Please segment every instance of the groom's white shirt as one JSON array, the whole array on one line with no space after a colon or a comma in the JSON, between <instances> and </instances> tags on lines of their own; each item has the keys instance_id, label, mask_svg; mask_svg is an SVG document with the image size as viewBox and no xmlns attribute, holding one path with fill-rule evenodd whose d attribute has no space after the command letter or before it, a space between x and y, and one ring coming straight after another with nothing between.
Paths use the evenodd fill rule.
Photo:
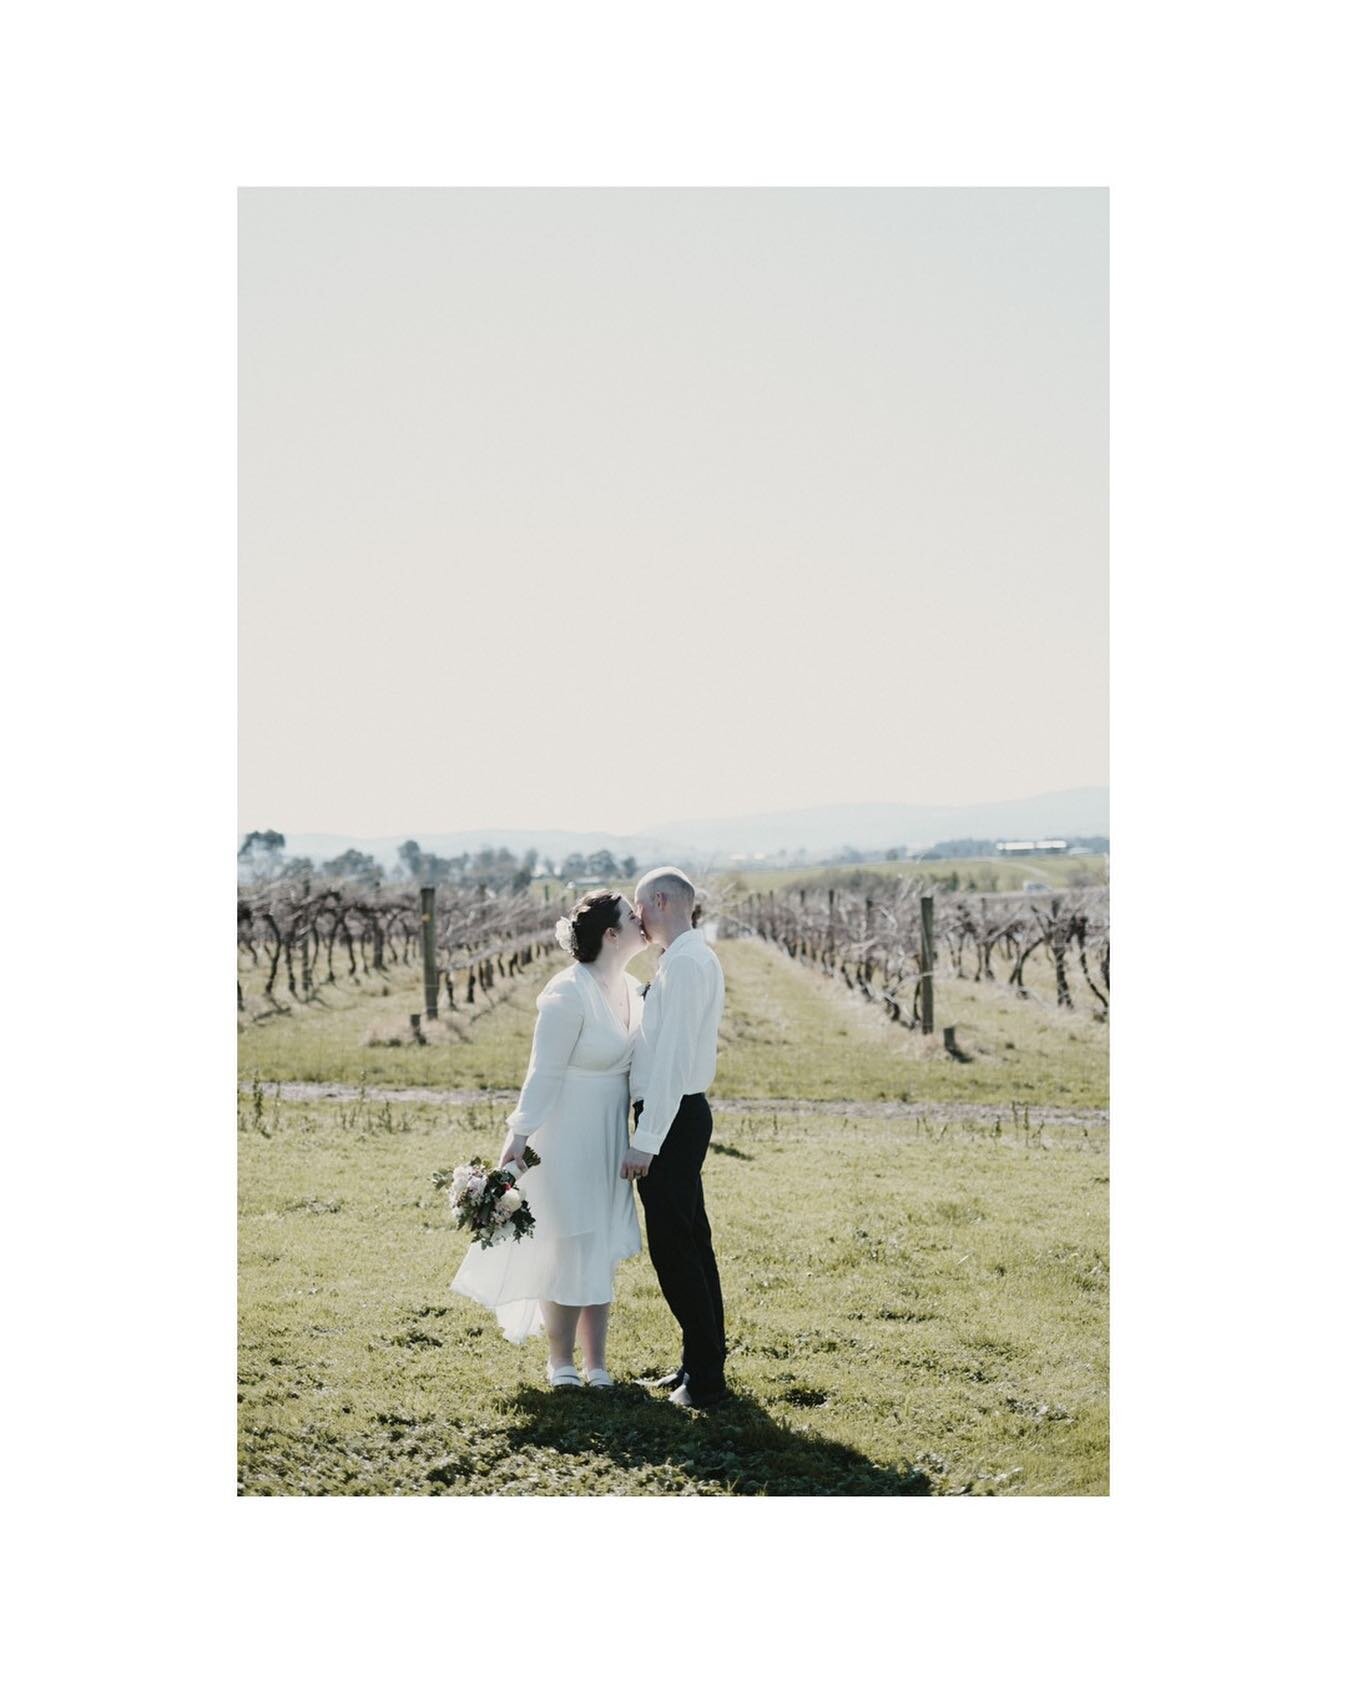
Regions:
<instances>
[{"instance_id":1,"label":"groom's white shirt","mask_svg":"<svg viewBox=\"0 0 1347 1681\"><path fill-rule=\"evenodd\" d=\"M676 937L664 952L644 1002L644 1012L634 1046L630 1077L631 1099L643 1101L643 1109L631 1140L632 1148L657 1155L685 1094L706 1092L715 1075L718 1030L724 1004L724 981L722 968L700 929L693 928Z\"/></svg>"}]
</instances>

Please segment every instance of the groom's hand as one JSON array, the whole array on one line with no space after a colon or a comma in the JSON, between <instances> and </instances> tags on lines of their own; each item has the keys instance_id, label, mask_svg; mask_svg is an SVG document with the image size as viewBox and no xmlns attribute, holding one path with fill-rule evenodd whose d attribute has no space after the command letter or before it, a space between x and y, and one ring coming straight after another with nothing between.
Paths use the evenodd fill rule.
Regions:
<instances>
[{"instance_id":1,"label":"groom's hand","mask_svg":"<svg viewBox=\"0 0 1347 1681\"><path fill-rule=\"evenodd\" d=\"M652 1153L643 1152L632 1148L627 1148L621 1165L620 1176L623 1180L633 1180L645 1177L654 1158Z\"/></svg>"}]
</instances>

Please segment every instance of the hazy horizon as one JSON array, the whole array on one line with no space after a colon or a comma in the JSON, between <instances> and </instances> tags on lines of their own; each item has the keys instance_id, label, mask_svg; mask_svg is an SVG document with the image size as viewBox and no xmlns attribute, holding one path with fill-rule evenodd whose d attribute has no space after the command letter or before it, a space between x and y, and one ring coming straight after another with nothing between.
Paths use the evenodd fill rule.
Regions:
<instances>
[{"instance_id":1,"label":"hazy horizon","mask_svg":"<svg viewBox=\"0 0 1347 1681\"><path fill-rule=\"evenodd\" d=\"M974 805L1108 783L1107 508L1107 193L1101 189L250 189L240 193L240 611L239 828L376 836L500 828L642 833L690 817L726 819L837 804Z\"/></svg>"},{"instance_id":2,"label":"hazy horizon","mask_svg":"<svg viewBox=\"0 0 1347 1681\"><path fill-rule=\"evenodd\" d=\"M423 824L417 828L395 825L376 833L346 825L336 828L321 828L311 825L289 825L266 821L237 825L240 840L253 830L273 829L283 833L309 836L323 834L372 840L411 838L433 833L557 830L578 833L609 833L636 836L693 822L716 823L768 819L799 810L823 810L838 806L909 805L922 808L976 809L982 806L1071 794L1108 786L1096 783L1070 788L1037 790L1025 795L1009 795L1003 799L942 802L859 800L819 802L818 806L757 808L744 811L687 811L646 824L613 826L592 823L562 824L544 819L532 822L483 821L468 823L442 823L433 828Z\"/></svg>"},{"instance_id":3,"label":"hazy horizon","mask_svg":"<svg viewBox=\"0 0 1347 1681\"><path fill-rule=\"evenodd\" d=\"M894 845L924 846L950 840L1107 835L1109 827L1107 787L1049 791L1025 801L950 807L912 807L889 805L832 806L737 815L703 814L642 830L561 829L554 825L516 826L495 824L460 830L398 830L378 835L349 831L283 830L288 855L313 854L319 843L331 855L352 846L388 856L408 838L432 849L448 844L535 846L545 853L577 847L584 852L611 845L621 852L632 846L642 854L651 853L654 841L671 854L704 856L722 853L838 850L851 846L867 851Z\"/></svg>"}]
</instances>

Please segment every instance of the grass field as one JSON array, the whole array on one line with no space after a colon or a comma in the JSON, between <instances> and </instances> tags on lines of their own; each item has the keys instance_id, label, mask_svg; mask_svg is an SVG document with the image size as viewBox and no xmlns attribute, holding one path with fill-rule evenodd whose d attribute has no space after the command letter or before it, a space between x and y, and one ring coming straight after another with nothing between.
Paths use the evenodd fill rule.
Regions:
<instances>
[{"instance_id":1,"label":"grass field","mask_svg":"<svg viewBox=\"0 0 1347 1681\"><path fill-rule=\"evenodd\" d=\"M772 1113L721 1116L705 1177L725 1289L733 1405L692 1419L624 1381L677 1363L674 1327L644 1255L622 1267L609 1350L616 1392L549 1392L542 1383L542 1342L519 1349L501 1339L492 1315L446 1291L465 1246L429 1176L436 1167L498 1148L503 1109L449 1112L444 1106L265 1102L259 1116L245 1096L240 1113L240 1491L251 1494L704 1494L1105 1493L1107 1472L1105 1226L1108 1172L1103 1129L951 1127L945 1132L860 1118L828 1124Z\"/></svg>"},{"instance_id":2,"label":"grass field","mask_svg":"<svg viewBox=\"0 0 1347 1681\"><path fill-rule=\"evenodd\" d=\"M926 1039L890 1022L881 1009L756 940L724 940L716 945L726 974L726 1008L715 1090L719 1097L1026 1103L1041 1107L1107 1107L1107 1028L1084 1007L1068 1013L1045 1001L1054 995L1050 961L1037 953L1025 970L1035 997L1021 1000L1006 986L937 978L936 1029L953 1024L967 1063L946 1057L941 1031ZM497 1091L518 1086L527 1063L538 990L565 958L557 953L516 981L499 983L491 1004L425 1024L426 1046L411 1042L408 1015L422 1009L419 971L396 965L384 979L323 988L322 1002L258 1016L254 987L240 1028L239 1069L243 1078ZM653 970L653 958L644 953L631 967L644 980Z\"/></svg>"},{"instance_id":3,"label":"grass field","mask_svg":"<svg viewBox=\"0 0 1347 1681\"><path fill-rule=\"evenodd\" d=\"M1089 1017L969 982L937 985L938 1024L953 1020L972 1061L956 1062L831 982L756 941L719 941L728 990L705 1186L724 1278L734 1401L723 1410L689 1418L629 1380L669 1368L677 1354L675 1329L644 1254L622 1266L610 1344L614 1393L546 1390L541 1341L518 1350L501 1339L491 1315L446 1289L465 1247L429 1174L475 1153L493 1157L528 1054L536 994L562 955L497 988L491 1009L429 1026L430 1045L368 1043L402 1035L419 993L415 973L324 990L325 1001L261 1017L252 993L239 1030L240 1490L246 1494L1099 1494L1107 1491L1107 1123L1107 1029ZM401 1088L383 1096L277 1096L280 1080ZM1011 1102L1031 1105L1028 1125L1011 1117ZM850 1099L844 1115L808 1106Z\"/></svg>"}]
</instances>

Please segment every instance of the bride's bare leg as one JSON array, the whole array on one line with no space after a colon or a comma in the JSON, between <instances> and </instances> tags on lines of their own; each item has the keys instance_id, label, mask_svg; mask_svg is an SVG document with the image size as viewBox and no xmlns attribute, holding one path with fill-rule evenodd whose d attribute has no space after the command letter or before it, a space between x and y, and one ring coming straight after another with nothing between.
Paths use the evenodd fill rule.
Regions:
<instances>
[{"instance_id":1,"label":"bride's bare leg","mask_svg":"<svg viewBox=\"0 0 1347 1681\"><path fill-rule=\"evenodd\" d=\"M553 1367L574 1364L577 1321L582 1310L578 1307L544 1301L540 1305L548 1337L550 1361Z\"/></svg>"},{"instance_id":2,"label":"bride's bare leg","mask_svg":"<svg viewBox=\"0 0 1347 1681\"><path fill-rule=\"evenodd\" d=\"M604 1303L585 1306L579 1310L578 1330L586 1368L591 1371L606 1367L606 1343L611 1303Z\"/></svg>"}]
</instances>

